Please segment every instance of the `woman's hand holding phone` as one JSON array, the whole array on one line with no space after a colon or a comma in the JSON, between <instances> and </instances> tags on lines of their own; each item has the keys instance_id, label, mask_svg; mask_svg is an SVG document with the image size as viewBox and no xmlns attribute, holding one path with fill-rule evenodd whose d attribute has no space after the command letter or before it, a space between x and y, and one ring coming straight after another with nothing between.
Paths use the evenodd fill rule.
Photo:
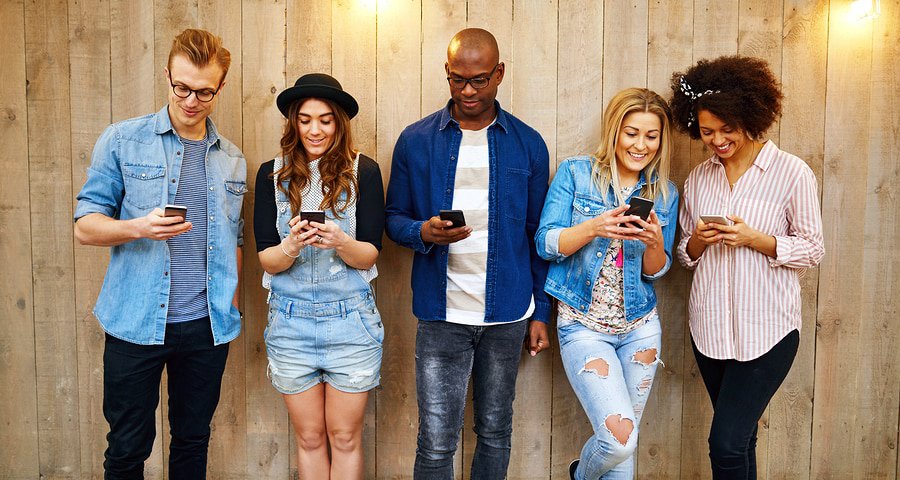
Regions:
<instances>
[{"instance_id":1,"label":"woman's hand holding phone","mask_svg":"<svg viewBox=\"0 0 900 480\"><path fill-rule=\"evenodd\" d=\"M626 226L631 223L637 224L641 220L639 216L635 215L623 215L628 209L630 205L623 205L603 213L582 223L581 226L587 229L591 237L603 237L623 240L630 239L634 239L634 236L641 232L640 228L633 226Z\"/></svg>"},{"instance_id":2,"label":"woman's hand holding phone","mask_svg":"<svg viewBox=\"0 0 900 480\"><path fill-rule=\"evenodd\" d=\"M638 240L645 244L647 249L654 249L663 245L663 237L660 222L654 210L651 210L647 220L639 219L633 222L637 226L641 227L641 231L630 236L631 239Z\"/></svg>"},{"instance_id":3,"label":"woman's hand holding phone","mask_svg":"<svg viewBox=\"0 0 900 480\"><path fill-rule=\"evenodd\" d=\"M339 249L352 239L335 223L329 220L325 220L323 224L317 221L299 220L299 216L291 221L298 220L296 226L303 230L304 244L309 245L321 249Z\"/></svg>"}]
</instances>

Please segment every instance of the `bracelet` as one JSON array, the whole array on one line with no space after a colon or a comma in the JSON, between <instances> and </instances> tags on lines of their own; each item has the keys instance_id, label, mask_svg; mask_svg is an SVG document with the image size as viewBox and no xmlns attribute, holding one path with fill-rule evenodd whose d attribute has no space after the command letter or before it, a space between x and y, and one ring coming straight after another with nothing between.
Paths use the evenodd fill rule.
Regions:
<instances>
[{"instance_id":1,"label":"bracelet","mask_svg":"<svg viewBox=\"0 0 900 480\"><path fill-rule=\"evenodd\" d=\"M290 258L294 259L299 257L300 255L299 250L297 255L291 255L286 251L282 242L279 243L280 248L284 255Z\"/></svg>"}]
</instances>

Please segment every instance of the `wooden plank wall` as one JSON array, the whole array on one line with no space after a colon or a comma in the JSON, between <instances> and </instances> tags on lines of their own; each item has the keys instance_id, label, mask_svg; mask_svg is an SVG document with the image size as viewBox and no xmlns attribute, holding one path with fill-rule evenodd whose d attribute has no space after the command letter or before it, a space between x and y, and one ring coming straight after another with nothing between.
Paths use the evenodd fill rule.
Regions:
<instances>
[{"instance_id":1,"label":"wooden plank wall","mask_svg":"<svg viewBox=\"0 0 900 480\"><path fill-rule=\"evenodd\" d=\"M442 106L448 97L443 68L447 41L460 28L479 25L496 33L508 71L498 97L503 106L542 132L551 153L551 172L565 157L594 150L604 102L625 86L648 86L667 96L670 76L698 59L737 53L764 57L781 78L785 94L784 116L769 134L784 149L806 160L819 179L827 252L823 265L803 277L803 335L794 367L760 424L759 477L767 479L898 479L898 412L900 408L900 324L897 320L900 276L898 192L900 185L900 62L900 0L881 0L881 15L873 20L850 20L848 0L154 0L5 0L0 3L0 143L4 148L0 189L0 390L0 479L101 478L106 426L101 410L103 333L90 313L105 272L108 251L74 244L71 216L96 139L108 123L157 110L165 99L164 65L173 34L193 25L218 32L234 59L214 117L221 132L246 152L251 190L258 166L276 154L282 120L273 103L277 93L307 71L333 73L362 105L353 127L357 146L378 161L387 180L393 143L403 127ZM267 382L263 333L266 310L251 228L253 191L245 202L246 237L242 300L247 316L243 335L233 342L210 452L210 479L296 479L295 447L282 400ZM706 439L711 409L692 356L685 314L691 274L676 266L659 284L664 359L641 425L638 478L709 479ZM410 306L410 252L387 241L379 262L378 301L387 329L382 387L373 394L366 417L367 478L410 478L415 448L414 319ZM554 352L521 360L510 479L560 479L591 431ZM672 177L680 184L692 168L709 155L697 141L677 136ZM165 478L167 418L160 408L156 448L145 469L148 478ZM469 409L456 464L457 478L467 478L475 441Z\"/></svg>"}]
</instances>

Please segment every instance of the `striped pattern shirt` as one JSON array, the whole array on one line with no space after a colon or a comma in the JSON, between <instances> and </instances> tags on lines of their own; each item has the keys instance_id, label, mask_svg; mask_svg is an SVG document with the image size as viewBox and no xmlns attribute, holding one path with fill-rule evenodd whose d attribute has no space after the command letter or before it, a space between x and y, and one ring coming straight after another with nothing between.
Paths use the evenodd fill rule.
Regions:
<instances>
[{"instance_id":1,"label":"striped pattern shirt","mask_svg":"<svg viewBox=\"0 0 900 480\"><path fill-rule=\"evenodd\" d=\"M187 207L186 221L192 222L192 230L167 240L170 254L170 273L171 277L167 323L174 323L194 320L209 316L207 296L207 185L206 167L207 139L197 141L181 138L184 152L178 186L174 202Z\"/></svg>"},{"instance_id":2,"label":"striped pattern shirt","mask_svg":"<svg viewBox=\"0 0 900 480\"><path fill-rule=\"evenodd\" d=\"M484 322L488 244L489 197L489 160L488 127L478 130L463 130L456 170L452 208L464 211L466 223L473 228L471 235L467 238L449 245L448 254L447 283L447 304L446 321L453 323L482 326L499 324ZM523 318L529 318L534 308L533 298L531 305Z\"/></svg>"},{"instance_id":3,"label":"striped pattern shirt","mask_svg":"<svg viewBox=\"0 0 900 480\"><path fill-rule=\"evenodd\" d=\"M799 277L806 269L816 266L825 254L816 178L811 170L801 159L782 151L772 142L767 141L752 164L731 189L722 162L716 155L697 166L686 179L679 219L681 238L676 250L680 263L694 272L689 304L690 327L693 339L699 351L709 358L748 361L762 356L791 331L801 327L801 305ZM749 227L776 238L777 254L773 259L749 247L729 247L723 244L708 246L695 261L687 255L686 248L700 215L735 215L743 219Z\"/></svg>"}]
</instances>

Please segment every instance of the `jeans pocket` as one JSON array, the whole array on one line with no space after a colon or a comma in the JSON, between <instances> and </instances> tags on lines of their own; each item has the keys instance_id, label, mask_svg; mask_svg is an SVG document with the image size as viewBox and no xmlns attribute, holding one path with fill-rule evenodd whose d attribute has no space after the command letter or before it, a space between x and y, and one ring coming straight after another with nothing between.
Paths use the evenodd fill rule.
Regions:
<instances>
[{"instance_id":1,"label":"jeans pocket","mask_svg":"<svg viewBox=\"0 0 900 480\"><path fill-rule=\"evenodd\" d=\"M384 335L384 330L380 315L374 307L370 309L362 306L361 308L349 314L348 319L355 323L361 334L370 341L379 346L383 345Z\"/></svg>"}]
</instances>

